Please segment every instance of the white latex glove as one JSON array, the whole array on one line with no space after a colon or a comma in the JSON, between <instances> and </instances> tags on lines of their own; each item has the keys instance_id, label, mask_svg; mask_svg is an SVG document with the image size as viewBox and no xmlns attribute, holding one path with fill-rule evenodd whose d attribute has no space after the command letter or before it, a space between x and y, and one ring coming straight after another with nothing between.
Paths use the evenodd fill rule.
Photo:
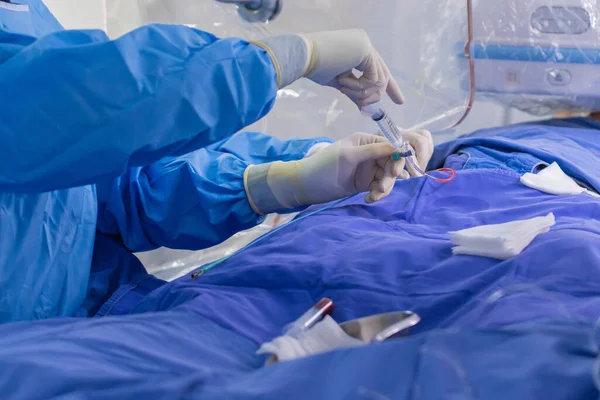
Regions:
<instances>
[{"instance_id":1,"label":"white latex glove","mask_svg":"<svg viewBox=\"0 0 600 400\"><path fill-rule=\"evenodd\" d=\"M395 160L390 156L396 151L383 137L364 133L356 133L350 137L334 143L320 150L308 158L291 162L278 162L248 167L244 174L246 190L249 200L256 212L263 214L295 208L304 205L325 203L361 192L368 192L364 199L368 203L378 201L390 193L398 176L407 178L408 174L404 171L405 159Z\"/></svg>"},{"instance_id":2,"label":"white latex glove","mask_svg":"<svg viewBox=\"0 0 600 400\"><path fill-rule=\"evenodd\" d=\"M292 83L301 77L305 77L321 85L334 87L346 95L360 107L380 101L384 91L397 104L404 104L404 98L400 89L382 58L372 45L366 32L358 29L348 30L313 33L300 35L290 34L274 36L254 43L267 51L271 58L277 72L278 86L282 88ZM358 78L352 73L354 68L363 74Z\"/></svg>"},{"instance_id":3,"label":"white latex glove","mask_svg":"<svg viewBox=\"0 0 600 400\"><path fill-rule=\"evenodd\" d=\"M307 42L309 50L309 64L303 76L321 85L334 87L346 95L361 108L366 105L375 103L381 100L382 95L385 91L394 103L399 104L404 104L404 97L399 87L379 53L374 48L366 32L359 29L313 33L301 35ZM352 73L354 68L363 74L358 78Z\"/></svg>"}]
</instances>

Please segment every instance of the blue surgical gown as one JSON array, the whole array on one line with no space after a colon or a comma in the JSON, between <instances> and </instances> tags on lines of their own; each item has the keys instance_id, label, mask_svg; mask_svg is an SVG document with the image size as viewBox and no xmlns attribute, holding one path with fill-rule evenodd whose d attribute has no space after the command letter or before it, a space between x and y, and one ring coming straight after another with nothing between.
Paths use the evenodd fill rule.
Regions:
<instances>
[{"instance_id":1,"label":"blue surgical gown","mask_svg":"<svg viewBox=\"0 0 600 400\"><path fill-rule=\"evenodd\" d=\"M0 107L0 322L72 315L80 306L86 294L92 256L101 256L105 249L93 246L97 232L116 238L131 251L149 250L161 246L194 249L218 243L237 231L261 221L248 204L243 187L242 173L254 154L292 150L290 157L300 157L310 143L288 144L262 136L247 150L227 151L226 141L208 148L265 115L272 106L277 91L275 70L266 51L239 39L219 39L210 34L183 26L148 25L112 41L99 30L65 31L40 0L21 0L18 5L0 1ZM247 135L236 140L252 141L253 137Z\"/></svg>"}]
</instances>

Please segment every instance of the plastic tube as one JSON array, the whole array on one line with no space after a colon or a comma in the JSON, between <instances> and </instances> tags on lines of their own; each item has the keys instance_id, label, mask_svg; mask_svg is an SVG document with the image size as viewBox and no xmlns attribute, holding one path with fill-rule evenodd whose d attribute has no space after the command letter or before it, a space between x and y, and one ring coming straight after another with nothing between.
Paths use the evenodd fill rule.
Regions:
<instances>
[{"instance_id":1,"label":"plastic tube","mask_svg":"<svg viewBox=\"0 0 600 400\"><path fill-rule=\"evenodd\" d=\"M328 298L322 298L322 299L301 316L301 317L284 328L284 335L296 337L301 333L310 329L326 315L331 313L333 309L333 301Z\"/></svg>"},{"instance_id":2,"label":"plastic tube","mask_svg":"<svg viewBox=\"0 0 600 400\"><path fill-rule=\"evenodd\" d=\"M450 174L448 178L437 178L427 173L421 169L415 160L415 153L413 148L403 136L399 128L393 122L378 102L364 107L360 110L363 114L370 117L377 125L384 137L398 150L392 157L396 160L404 157L407 163L415 170L419 173L432 179L437 182L446 183L452 181L456 175L454 170L447 168L438 169L439 172L446 172Z\"/></svg>"}]
</instances>

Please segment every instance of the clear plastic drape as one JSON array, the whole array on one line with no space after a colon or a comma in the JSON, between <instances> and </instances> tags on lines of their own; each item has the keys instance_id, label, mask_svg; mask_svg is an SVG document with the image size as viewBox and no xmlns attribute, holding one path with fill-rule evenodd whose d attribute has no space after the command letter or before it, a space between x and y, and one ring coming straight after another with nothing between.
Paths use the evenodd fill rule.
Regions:
<instances>
[{"instance_id":1,"label":"clear plastic drape","mask_svg":"<svg viewBox=\"0 0 600 400\"><path fill-rule=\"evenodd\" d=\"M468 36L467 3L463 0L285 0L279 16L267 23L250 23L241 18L235 5L208 0L106 0L106 28L109 36L116 37L146 23L177 23L208 31L222 37L232 36L255 39L280 33L307 32L354 28L366 29L374 45L383 56L401 87L407 102L402 106L384 104L388 113L399 126L406 128L423 127L435 132L451 128L466 115L470 105L470 82L469 65L464 63L464 49ZM306 80L301 80L279 92L275 107L269 115L247 129L261 131L280 138L328 136L334 139L343 138L356 131L374 132L376 128L372 121L360 114L355 105L334 89L320 87ZM221 245L197 252L172 251L164 249L140 255L144 264L161 278L172 279L197 267L232 253L255 238L282 223L272 215L265 224L252 230L240 233Z\"/></svg>"},{"instance_id":2,"label":"clear plastic drape","mask_svg":"<svg viewBox=\"0 0 600 400\"><path fill-rule=\"evenodd\" d=\"M155 22L184 24L208 31L222 37L235 36L253 39L280 33L316 31L355 28L365 28L376 47L389 65L393 74L400 84L407 100L401 108L387 103L386 108L397 124L405 128L422 127L437 131L451 127L463 117L469 106L468 68L460 61L467 38L467 0L379 0L375 1L353 0L283 0L282 12L273 20L267 23L250 23L241 18L235 5L208 0L107 0L107 28L110 36L118 36L140 25ZM319 87L311 82L302 80L280 91L275 108L256 128L278 137L308 137L325 135L338 139L358 130L373 131L373 124L359 113L351 102L333 89Z\"/></svg>"}]
</instances>

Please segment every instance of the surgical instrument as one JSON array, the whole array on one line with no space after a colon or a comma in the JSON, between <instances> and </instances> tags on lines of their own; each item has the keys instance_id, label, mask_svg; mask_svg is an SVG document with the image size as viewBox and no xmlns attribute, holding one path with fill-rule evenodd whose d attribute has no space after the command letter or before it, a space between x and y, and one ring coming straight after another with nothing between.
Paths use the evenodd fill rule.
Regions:
<instances>
[{"instance_id":1,"label":"surgical instrument","mask_svg":"<svg viewBox=\"0 0 600 400\"><path fill-rule=\"evenodd\" d=\"M300 333L308 330L318 322L326 315L331 313L333 309L333 301L328 298L322 298L312 307L299 318L284 328L284 334L290 336L296 337Z\"/></svg>"}]
</instances>

